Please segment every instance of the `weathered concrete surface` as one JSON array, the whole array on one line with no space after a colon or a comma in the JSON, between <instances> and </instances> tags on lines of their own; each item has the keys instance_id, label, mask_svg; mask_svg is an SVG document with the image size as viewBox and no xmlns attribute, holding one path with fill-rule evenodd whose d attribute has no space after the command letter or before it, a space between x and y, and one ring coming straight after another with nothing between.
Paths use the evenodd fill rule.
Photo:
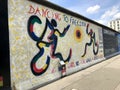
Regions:
<instances>
[{"instance_id":1,"label":"weathered concrete surface","mask_svg":"<svg viewBox=\"0 0 120 90\"><path fill-rule=\"evenodd\" d=\"M47 85L36 90L120 90L120 55L118 55L112 58L95 65L86 69L76 73L68 76L64 78Z\"/></svg>"}]
</instances>

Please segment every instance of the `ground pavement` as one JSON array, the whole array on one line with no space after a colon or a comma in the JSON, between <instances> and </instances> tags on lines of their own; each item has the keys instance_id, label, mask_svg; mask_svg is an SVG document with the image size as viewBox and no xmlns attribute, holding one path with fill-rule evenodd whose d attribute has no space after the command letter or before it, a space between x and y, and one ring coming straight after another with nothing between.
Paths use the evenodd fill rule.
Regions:
<instances>
[{"instance_id":1,"label":"ground pavement","mask_svg":"<svg viewBox=\"0 0 120 90\"><path fill-rule=\"evenodd\" d=\"M47 85L36 90L120 90L120 55L118 55L116 56L111 58L107 60L92 66L88 68L73 74L58 80Z\"/></svg>"}]
</instances>

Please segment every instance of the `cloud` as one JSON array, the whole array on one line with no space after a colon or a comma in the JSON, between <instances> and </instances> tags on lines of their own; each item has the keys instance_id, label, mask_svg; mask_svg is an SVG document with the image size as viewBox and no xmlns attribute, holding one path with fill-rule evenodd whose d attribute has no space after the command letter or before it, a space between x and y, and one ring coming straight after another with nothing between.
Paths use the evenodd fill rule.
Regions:
<instances>
[{"instance_id":1,"label":"cloud","mask_svg":"<svg viewBox=\"0 0 120 90\"><path fill-rule=\"evenodd\" d=\"M105 22L105 21L101 19L99 20L94 20L97 22L101 24L104 24Z\"/></svg>"},{"instance_id":2,"label":"cloud","mask_svg":"<svg viewBox=\"0 0 120 90\"><path fill-rule=\"evenodd\" d=\"M110 10L106 11L101 17L101 19L102 19L114 16L115 14L119 12L119 7L117 6L113 6Z\"/></svg>"},{"instance_id":3,"label":"cloud","mask_svg":"<svg viewBox=\"0 0 120 90\"><path fill-rule=\"evenodd\" d=\"M110 8L108 9L110 10L105 11L97 21L96 19L97 22L103 24L107 26L108 22L117 18L120 18L120 9L119 11L120 6L114 6Z\"/></svg>"},{"instance_id":4,"label":"cloud","mask_svg":"<svg viewBox=\"0 0 120 90\"><path fill-rule=\"evenodd\" d=\"M100 8L100 6L98 5L94 5L96 6L92 6L87 9L87 13L88 13L92 14L97 12Z\"/></svg>"},{"instance_id":5,"label":"cloud","mask_svg":"<svg viewBox=\"0 0 120 90\"><path fill-rule=\"evenodd\" d=\"M115 19L120 18L120 12L116 13L113 17Z\"/></svg>"}]
</instances>

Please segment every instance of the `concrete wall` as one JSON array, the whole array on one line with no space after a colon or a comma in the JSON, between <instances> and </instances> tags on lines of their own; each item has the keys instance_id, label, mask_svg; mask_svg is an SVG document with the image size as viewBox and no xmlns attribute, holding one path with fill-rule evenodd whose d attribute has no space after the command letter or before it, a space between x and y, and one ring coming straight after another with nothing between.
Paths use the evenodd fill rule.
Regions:
<instances>
[{"instance_id":1,"label":"concrete wall","mask_svg":"<svg viewBox=\"0 0 120 90\"><path fill-rule=\"evenodd\" d=\"M118 49L120 52L120 34L117 35L118 41Z\"/></svg>"},{"instance_id":2,"label":"concrete wall","mask_svg":"<svg viewBox=\"0 0 120 90\"><path fill-rule=\"evenodd\" d=\"M100 61L104 59L103 44L102 27L96 25L81 18L73 17L73 16L66 13L61 12L46 6L40 4L25 0L8 0L9 25L10 55L11 77L11 84L13 88L13 86L18 90L24 90L32 88L38 86L40 86L46 83L59 78L61 77L61 71L59 65L59 61L64 61L66 65L66 75L67 75L80 70Z\"/></svg>"},{"instance_id":3,"label":"concrete wall","mask_svg":"<svg viewBox=\"0 0 120 90\"><path fill-rule=\"evenodd\" d=\"M118 38L119 35L115 32L108 29L103 29L103 35L104 49L104 55L105 57L115 53L119 51L118 46L119 45L118 42L119 38L118 40L119 36Z\"/></svg>"}]
</instances>

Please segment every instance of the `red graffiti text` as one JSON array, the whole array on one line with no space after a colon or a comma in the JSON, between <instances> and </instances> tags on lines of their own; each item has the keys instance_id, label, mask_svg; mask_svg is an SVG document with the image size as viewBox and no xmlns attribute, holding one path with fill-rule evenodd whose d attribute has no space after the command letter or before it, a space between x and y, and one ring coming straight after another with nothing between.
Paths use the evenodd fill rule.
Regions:
<instances>
[{"instance_id":1,"label":"red graffiti text","mask_svg":"<svg viewBox=\"0 0 120 90\"><path fill-rule=\"evenodd\" d=\"M61 20L61 14L57 12L54 12L46 8L33 7L31 4L28 12L30 14L32 14L39 15L43 17L51 18L59 21Z\"/></svg>"}]
</instances>

